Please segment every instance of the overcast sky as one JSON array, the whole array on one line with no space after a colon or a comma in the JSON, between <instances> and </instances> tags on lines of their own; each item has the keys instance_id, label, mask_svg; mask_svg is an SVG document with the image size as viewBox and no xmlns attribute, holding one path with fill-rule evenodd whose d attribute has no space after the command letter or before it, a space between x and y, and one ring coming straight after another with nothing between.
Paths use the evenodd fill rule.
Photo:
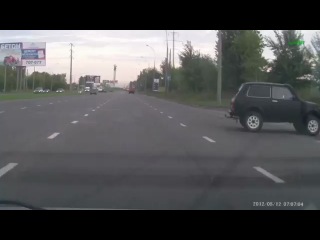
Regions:
<instances>
[{"instance_id":1,"label":"overcast sky","mask_svg":"<svg viewBox=\"0 0 320 240\"><path fill-rule=\"evenodd\" d=\"M145 45L149 44L154 49L155 53L156 66L158 69L161 62L165 57L166 53L166 35L164 30L74 30L70 31L64 30L0 30L0 43L13 42L47 42L47 67L38 67L36 71L46 71L52 73L67 73L69 80L70 56L70 43L74 43L73 78L73 82L77 82L80 75L100 75L102 79L111 80L113 77L113 64L117 65L117 79L121 87L130 81L135 80L140 70L149 66L153 68L154 55L153 50ZM190 40L194 48L204 54L215 55L216 31L210 30L173 30L176 32L175 37L175 66L179 65L178 53L183 49L183 44ZM306 44L310 44L311 36L319 30L302 30ZM274 37L273 30L261 30L262 35ZM271 59L273 55L269 49L265 49L264 55L267 59ZM169 48L172 48L172 30L168 30ZM29 72L33 72L33 68L29 68Z\"/></svg>"}]
</instances>

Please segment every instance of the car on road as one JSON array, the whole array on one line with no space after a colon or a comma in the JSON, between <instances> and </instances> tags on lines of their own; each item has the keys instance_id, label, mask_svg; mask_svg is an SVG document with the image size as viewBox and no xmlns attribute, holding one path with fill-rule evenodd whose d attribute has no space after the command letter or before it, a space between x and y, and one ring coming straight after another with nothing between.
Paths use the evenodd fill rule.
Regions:
<instances>
[{"instance_id":1,"label":"car on road","mask_svg":"<svg viewBox=\"0 0 320 240\"><path fill-rule=\"evenodd\" d=\"M314 136L318 135L320 130L319 126L320 122L320 108L316 103L305 101L299 98L292 86L287 84L282 84L259 82L249 82L241 85L237 94L231 99L231 107L226 117L239 119L241 125L247 130L251 132L256 132L260 131L263 125L263 122L285 122L292 123L297 132Z\"/></svg>"},{"instance_id":2,"label":"car on road","mask_svg":"<svg viewBox=\"0 0 320 240\"><path fill-rule=\"evenodd\" d=\"M96 87L92 87L90 90L90 95L95 94L96 96L98 92L98 88Z\"/></svg>"},{"instance_id":3,"label":"car on road","mask_svg":"<svg viewBox=\"0 0 320 240\"><path fill-rule=\"evenodd\" d=\"M35 93L43 93L44 91L42 87L38 87L32 92Z\"/></svg>"},{"instance_id":4,"label":"car on road","mask_svg":"<svg viewBox=\"0 0 320 240\"><path fill-rule=\"evenodd\" d=\"M56 90L56 93L63 93L64 91L64 89L60 88Z\"/></svg>"},{"instance_id":5,"label":"car on road","mask_svg":"<svg viewBox=\"0 0 320 240\"><path fill-rule=\"evenodd\" d=\"M43 92L45 93L49 93L51 91L48 89L44 89Z\"/></svg>"},{"instance_id":6,"label":"car on road","mask_svg":"<svg viewBox=\"0 0 320 240\"><path fill-rule=\"evenodd\" d=\"M85 87L84 92L90 92L90 87Z\"/></svg>"},{"instance_id":7,"label":"car on road","mask_svg":"<svg viewBox=\"0 0 320 240\"><path fill-rule=\"evenodd\" d=\"M98 87L98 92L106 92L106 91L104 87Z\"/></svg>"}]
</instances>

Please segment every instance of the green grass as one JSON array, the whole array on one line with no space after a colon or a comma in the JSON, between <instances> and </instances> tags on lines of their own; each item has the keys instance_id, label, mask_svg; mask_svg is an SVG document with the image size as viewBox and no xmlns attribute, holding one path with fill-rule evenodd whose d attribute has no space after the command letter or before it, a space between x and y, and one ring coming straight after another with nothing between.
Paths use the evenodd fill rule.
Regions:
<instances>
[{"instance_id":1,"label":"green grass","mask_svg":"<svg viewBox=\"0 0 320 240\"><path fill-rule=\"evenodd\" d=\"M6 101L17 100L30 99L43 98L50 97L67 96L76 95L80 95L79 93L72 91L74 92L65 91L67 92L61 93L52 92L50 93L41 93L35 94L32 92L19 92L5 93L1 93L0 96L0 101Z\"/></svg>"},{"instance_id":2,"label":"green grass","mask_svg":"<svg viewBox=\"0 0 320 240\"><path fill-rule=\"evenodd\" d=\"M147 95L152 96L153 96L165 99L192 106L208 108L228 108L230 105L230 103L232 96L231 94L225 94L225 95L222 100L222 102L220 105L216 100L216 96L213 94L192 94L194 93L186 94L168 93L162 92L147 92Z\"/></svg>"}]
</instances>

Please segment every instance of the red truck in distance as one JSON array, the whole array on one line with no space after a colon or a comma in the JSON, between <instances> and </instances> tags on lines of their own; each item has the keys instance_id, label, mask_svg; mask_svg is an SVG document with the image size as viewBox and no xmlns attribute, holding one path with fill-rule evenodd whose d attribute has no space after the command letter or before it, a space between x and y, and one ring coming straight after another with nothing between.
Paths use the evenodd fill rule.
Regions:
<instances>
[{"instance_id":1,"label":"red truck in distance","mask_svg":"<svg viewBox=\"0 0 320 240\"><path fill-rule=\"evenodd\" d=\"M135 83L134 82L130 82L129 84L129 88L128 91L130 95L131 93L134 94L135 92Z\"/></svg>"}]
</instances>

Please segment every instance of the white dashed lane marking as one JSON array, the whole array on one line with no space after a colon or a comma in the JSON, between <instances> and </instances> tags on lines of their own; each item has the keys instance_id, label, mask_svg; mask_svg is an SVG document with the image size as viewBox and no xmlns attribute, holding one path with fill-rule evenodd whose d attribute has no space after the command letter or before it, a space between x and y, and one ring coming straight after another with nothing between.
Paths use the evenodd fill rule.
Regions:
<instances>
[{"instance_id":1,"label":"white dashed lane marking","mask_svg":"<svg viewBox=\"0 0 320 240\"><path fill-rule=\"evenodd\" d=\"M186 127L186 125L182 123L180 123L180 126L185 127Z\"/></svg>"},{"instance_id":2,"label":"white dashed lane marking","mask_svg":"<svg viewBox=\"0 0 320 240\"><path fill-rule=\"evenodd\" d=\"M37 107L40 107L42 105L37 105Z\"/></svg>"},{"instance_id":3,"label":"white dashed lane marking","mask_svg":"<svg viewBox=\"0 0 320 240\"><path fill-rule=\"evenodd\" d=\"M216 142L212 139L206 136L203 136L204 139L212 143L214 143Z\"/></svg>"},{"instance_id":4,"label":"white dashed lane marking","mask_svg":"<svg viewBox=\"0 0 320 240\"><path fill-rule=\"evenodd\" d=\"M163 114L163 112L160 112L160 114Z\"/></svg>"},{"instance_id":5,"label":"white dashed lane marking","mask_svg":"<svg viewBox=\"0 0 320 240\"><path fill-rule=\"evenodd\" d=\"M91 110L94 112L95 110L96 109Z\"/></svg>"},{"instance_id":6,"label":"white dashed lane marking","mask_svg":"<svg viewBox=\"0 0 320 240\"><path fill-rule=\"evenodd\" d=\"M47 138L49 139L53 139L59 135L61 133L55 132L57 133L54 133Z\"/></svg>"},{"instance_id":7,"label":"white dashed lane marking","mask_svg":"<svg viewBox=\"0 0 320 240\"><path fill-rule=\"evenodd\" d=\"M54 103L49 103L51 105Z\"/></svg>"},{"instance_id":8,"label":"white dashed lane marking","mask_svg":"<svg viewBox=\"0 0 320 240\"><path fill-rule=\"evenodd\" d=\"M21 110L27 109L26 108L26 107L22 107Z\"/></svg>"},{"instance_id":9,"label":"white dashed lane marking","mask_svg":"<svg viewBox=\"0 0 320 240\"><path fill-rule=\"evenodd\" d=\"M19 164L16 163L10 163L0 169L0 177L1 177L7 173L7 172L11 170Z\"/></svg>"},{"instance_id":10,"label":"white dashed lane marking","mask_svg":"<svg viewBox=\"0 0 320 240\"><path fill-rule=\"evenodd\" d=\"M169 119L172 119L174 117L168 116Z\"/></svg>"},{"instance_id":11,"label":"white dashed lane marking","mask_svg":"<svg viewBox=\"0 0 320 240\"><path fill-rule=\"evenodd\" d=\"M0 111L0 114L4 113L4 111Z\"/></svg>"},{"instance_id":12,"label":"white dashed lane marking","mask_svg":"<svg viewBox=\"0 0 320 240\"><path fill-rule=\"evenodd\" d=\"M274 182L279 183L285 183L285 181L279 178L272 174L260 167L253 167L253 168L267 177L273 180Z\"/></svg>"},{"instance_id":13,"label":"white dashed lane marking","mask_svg":"<svg viewBox=\"0 0 320 240\"><path fill-rule=\"evenodd\" d=\"M78 121L73 121L70 123L74 124L78 123Z\"/></svg>"},{"instance_id":14,"label":"white dashed lane marking","mask_svg":"<svg viewBox=\"0 0 320 240\"><path fill-rule=\"evenodd\" d=\"M83 115L86 117L89 115L87 114Z\"/></svg>"}]
</instances>

